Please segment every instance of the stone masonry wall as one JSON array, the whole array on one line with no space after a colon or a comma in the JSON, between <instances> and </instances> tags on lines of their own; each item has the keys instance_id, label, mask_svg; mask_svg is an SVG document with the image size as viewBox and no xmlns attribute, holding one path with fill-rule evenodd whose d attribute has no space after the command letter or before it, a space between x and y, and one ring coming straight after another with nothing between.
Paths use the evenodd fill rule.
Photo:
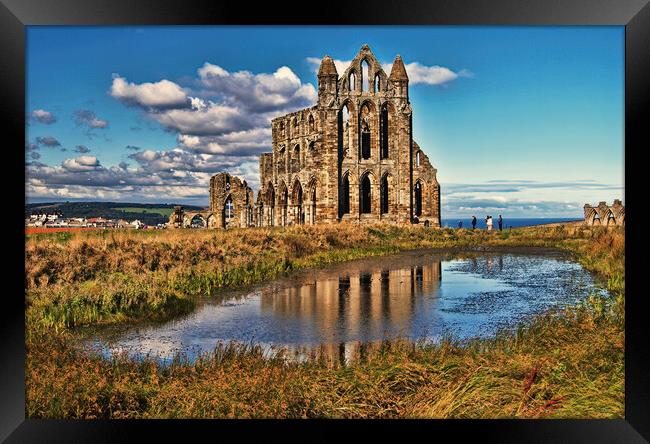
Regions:
<instances>
[{"instance_id":1,"label":"stone masonry wall","mask_svg":"<svg viewBox=\"0 0 650 444\"><path fill-rule=\"evenodd\" d=\"M261 189L258 196L257 225L287 225L307 223L335 223L339 221L404 223L425 222L433 226L440 226L440 190L435 170L427 157L412 139L412 110L408 97L408 78L401 58L397 56L388 77L368 46L364 45L343 74L339 76L331 58L324 57L318 76L319 93L317 105L273 119L272 124L273 151L262 155L260 162Z\"/></svg>"}]
</instances>

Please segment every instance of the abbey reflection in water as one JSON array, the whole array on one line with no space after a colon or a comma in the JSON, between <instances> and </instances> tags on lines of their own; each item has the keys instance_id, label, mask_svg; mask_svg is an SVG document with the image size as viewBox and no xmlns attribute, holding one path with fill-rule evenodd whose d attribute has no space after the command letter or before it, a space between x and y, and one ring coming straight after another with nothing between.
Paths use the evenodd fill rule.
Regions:
<instances>
[{"instance_id":1,"label":"abbey reflection in water","mask_svg":"<svg viewBox=\"0 0 650 444\"><path fill-rule=\"evenodd\" d=\"M337 276L330 276L325 279L314 277L305 279L295 285L282 287L270 286L263 289L261 293L260 305L261 311L286 320L299 320L310 329L320 330L320 337L324 332L334 340L344 340L352 338L365 339L376 338L386 332L398 333L408 333L416 310L423 310L422 304L435 304L435 299L442 277L441 260L432 260L424 264L395 269L378 266L343 271Z\"/></svg>"},{"instance_id":2,"label":"abbey reflection in water","mask_svg":"<svg viewBox=\"0 0 650 444\"><path fill-rule=\"evenodd\" d=\"M571 305L596 290L592 276L579 265L558 254L496 254L492 253L448 255L420 251L403 253L389 257L376 257L315 270L305 270L245 293L224 294L221 301L205 301L191 314L162 323L109 328L89 333L95 345L106 353L126 352L134 356L154 355L170 361L176 352L186 353L191 360L203 352L211 352L218 342L253 342L269 348L285 348L299 352L299 357L314 354L347 361L363 356L365 350L378 346L381 341L399 338L437 340L450 334L457 339L492 336L501 328L512 328L530 316L556 306Z\"/></svg>"}]
</instances>

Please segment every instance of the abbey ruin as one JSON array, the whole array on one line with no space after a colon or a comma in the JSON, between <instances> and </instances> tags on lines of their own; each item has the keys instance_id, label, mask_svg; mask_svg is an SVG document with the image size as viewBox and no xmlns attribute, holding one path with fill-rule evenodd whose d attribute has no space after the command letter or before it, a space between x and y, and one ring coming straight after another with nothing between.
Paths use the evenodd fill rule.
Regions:
<instances>
[{"instance_id":1,"label":"abbey ruin","mask_svg":"<svg viewBox=\"0 0 650 444\"><path fill-rule=\"evenodd\" d=\"M606 202L602 201L595 207L588 204L584 204L584 212L585 224L589 226L625 226L625 208L621 200L615 199L612 206L608 206Z\"/></svg>"},{"instance_id":2,"label":"abbey ruin","mask_svg":"<svg viewBox=\"0 0 650 444\"><path fill-rule=\"evenodd\" d=\"M318 98L315 106L272 119L272 152L260 155L260 189L254 204L252 191L245 182L224 172L213 176L210 183L210 210L186 214L180 206L170 217L170 226L191 226L193 221L208 227L282 226L300 224L335 223L342 221L357 222L418 223L434 227L440 227L440 187L436 178L437 171L413 138L413 114L409 98L409 81L403 61L398 54L388 76L368 46L364 44L347 69L340 76L331 57L323 57L318 73Z\"/></svg>"}]
</instances>

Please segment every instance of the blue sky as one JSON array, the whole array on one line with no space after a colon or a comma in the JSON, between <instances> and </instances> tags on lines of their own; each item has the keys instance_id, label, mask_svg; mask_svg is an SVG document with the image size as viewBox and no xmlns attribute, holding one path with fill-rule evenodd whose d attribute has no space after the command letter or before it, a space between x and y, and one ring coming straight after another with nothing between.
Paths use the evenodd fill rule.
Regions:
<instances>
[{"instance_id":1,"label":"blue sky","mask_svg":"<svg viewBox=\"0 0 650 444\"><path fill-rule=\"evenodd\" d=\"M97 200L207 204L209 176L222 170L236 173L257 188L259 152L270 151L270 118L314 104L317 60L328 54L343 67L366 42L381 62L390 66L396 54L402 55L411 81L410 97L413 108L414 137L436 167L442 190L443 218L492 213L512 217L580 217L582 204L624 197L624 27L444 27L29 27L27 33L27 65L26 190L29 201L70 200Z\"/></svg>"}]
</instances>

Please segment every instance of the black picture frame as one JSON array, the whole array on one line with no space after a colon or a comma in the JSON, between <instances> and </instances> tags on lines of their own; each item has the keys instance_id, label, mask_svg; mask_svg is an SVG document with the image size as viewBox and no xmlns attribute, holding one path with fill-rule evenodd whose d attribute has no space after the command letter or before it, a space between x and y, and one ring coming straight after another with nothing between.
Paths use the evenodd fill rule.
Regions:
<instances>
[{"instance_id":1,"label":"black picture frame","mask_svg":"<svg viewBox=\"0 0 650 444\"><path fill-rule=\"evenodd\" d=\"M352 431L384 437L390 432L401 438L407 432L417 432L427 439L460 439L470 434L486 442L557 442L624 443L645 442L650 439L650 369L648 365L650 342L644 328L646 312L643 308L645 292L638 290L642 274L641 243L636 241L639 229L643 171L642 151L650 147L648 109L650 100L650 7L647 0L573 0L569 1L499 0L447 0L408 2L375 1L338 3L242 2L143 0L0 0L0 36L2 60L0 64L1 108L6 161L3 177L6 222L4 239L12 241L5 257L5 280L1 330L3 363L0 367L0 438L9 442L40 441L54 442L111 441L133 438L135 432L151 440L161 437L174 440L187 439L187 432L205 432L214 439L221 438L224 431L260 432L271 426L286 439L340 439ZM627 280L625 365L626 369L625 420L543 420L359 421L228 421L74 421L25 419L25 365L24 297L20 297L20 275L24 273L24 262L18 259L24 252L24 227L20 212L24 211L24 169L18 166L24 159L21 148L25 142L25 50L26 26L38 25L365 25L381 24L404 25L625 25L625 148L626 232L634 241L626 243L626 276Z\"/></svg>"}]
</instances>

